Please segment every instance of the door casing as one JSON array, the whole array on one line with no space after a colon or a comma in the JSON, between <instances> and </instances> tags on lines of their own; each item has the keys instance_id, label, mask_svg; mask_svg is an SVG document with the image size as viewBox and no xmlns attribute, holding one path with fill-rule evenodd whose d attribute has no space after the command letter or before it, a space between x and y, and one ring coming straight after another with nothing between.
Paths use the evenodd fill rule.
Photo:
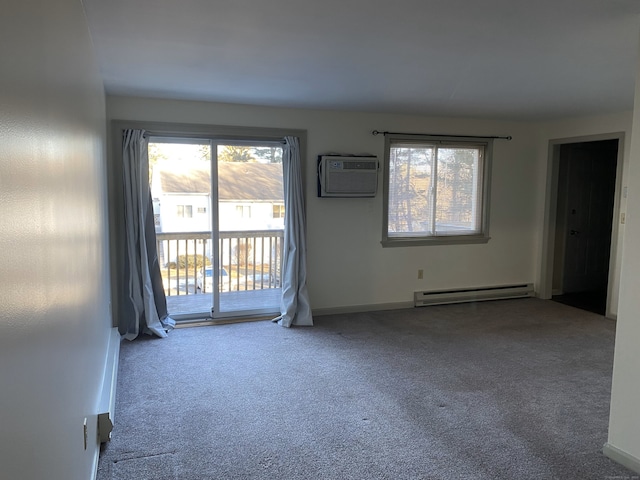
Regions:
<instances>
[{"instance_id":1,"label":"door casing","mask_svg":"<svg viewBox=\"0 0 640 480\"><path fill-rule=\"evenodd\" d=\"M603 140L618 140L618 149L612 227L611 232L611 242L609 259L606 316L610 318L615 318L615 314L611 310L611 296L615 270L613 266L617 257L617 242L619 231L620 205L620 194L622 187L622 173L625 132L615 132L603 134L555 139L549 140L547 173L541 261L539 283L537 290L538 297L545 299L551 299L553 291L553 282L556 235L557 212L560 166L560 154L562 145L578 143L595 142Z\"/></svg>"}]
</instances>

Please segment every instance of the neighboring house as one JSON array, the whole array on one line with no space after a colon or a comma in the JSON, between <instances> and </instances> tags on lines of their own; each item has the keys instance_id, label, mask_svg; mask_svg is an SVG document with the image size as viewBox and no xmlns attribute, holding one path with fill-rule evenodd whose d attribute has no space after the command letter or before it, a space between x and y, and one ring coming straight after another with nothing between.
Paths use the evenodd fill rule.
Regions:
<instances>
[{"instance_id":1,"label":"neighboring house","mask_svg":"<svg viewBox=\"0 0 640 480\"><path fill-rule=\"evenodd\" d=\"M251 240L240 233L234 234L229 232L249 232L284 229L284 212L282 164L219 162L218 167L218 209L212 206L210 162L201 160L176 162L165 160L158 163L153 170L151 186L156 224L156 233L186 233L179 239L168 240L159 238L159 253L162 265L177 261L180 255L206 255L210 260L213 253L209 239L212 227L217 219L221 238L220 249L221 260L225 266L241 263L248 257L255 258L260 263L271 263L272 259L279 258L279 246L275 243ZM194 238L193 232L199 232L198 238Z\"/></svg>"},{"instance_id":2,"label":"neighboring house","mask_svg":"<svg viewBox=\"0 0 640 480\"><path fill-rule=\"evenodd\" d=\"M284 212L282 164L220 162L218 166L218 219L220 231L279 230L284 228ZM206 161L181 162L172 164L169 160L158 163L154 168L151 185L157 232L200 232L211 231L215 215L211 201L211 188L210 163Z\"/></svg>"}]
</instances>

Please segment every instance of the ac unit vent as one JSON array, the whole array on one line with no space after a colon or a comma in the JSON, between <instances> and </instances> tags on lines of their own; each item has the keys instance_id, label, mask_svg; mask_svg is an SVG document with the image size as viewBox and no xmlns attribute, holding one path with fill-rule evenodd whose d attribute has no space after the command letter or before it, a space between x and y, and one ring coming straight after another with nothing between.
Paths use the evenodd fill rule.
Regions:
<instances>
[{"instance_id":1,"label":"ac unit vent","mask_svg":"<svg viewBox=\"0 0 640 480\"><path fill-rule=\"evenodd\" d=\"M331 156L320 156L318 160L318 196L323 197L372 197L376 195L378 182L378 163L376 157L353 157Z\"/></svg>"},{"instance_id":2,"label":"ac unit vent","mask_svg":"<svg viewBox=\"0 0 640 480\"><path fill-rule=\"evenodd\" d=\"M377 170L377 162L373 161L368 161L364 162L360 161L342 161L342 170Z\"/></svg>"}]
</instances>

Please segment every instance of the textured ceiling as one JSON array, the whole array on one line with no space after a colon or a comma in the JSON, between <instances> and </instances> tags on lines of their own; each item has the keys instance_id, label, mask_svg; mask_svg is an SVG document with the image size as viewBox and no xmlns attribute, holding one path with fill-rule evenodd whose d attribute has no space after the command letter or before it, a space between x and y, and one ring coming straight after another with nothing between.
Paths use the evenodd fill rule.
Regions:
<instances>
[{"instance_id":1,"label":"textured ceiling","mask_svg":"<svg viewBox=\"0 0 640 480\"><path fill-rule=\"evenodd\" d=\"M532 3L519 0L332 0L316 1L272 0L84 0L89 26L108 94L294 107L529 120L613 112L632 109L639 40L640 0L538 0Z\"/></svg>"}]
</instances>

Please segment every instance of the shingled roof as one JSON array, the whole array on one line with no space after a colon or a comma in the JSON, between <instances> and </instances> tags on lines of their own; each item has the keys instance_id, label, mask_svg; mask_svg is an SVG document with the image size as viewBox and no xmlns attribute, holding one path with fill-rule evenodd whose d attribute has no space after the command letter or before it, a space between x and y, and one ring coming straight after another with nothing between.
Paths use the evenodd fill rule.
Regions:
<instances>
[{"instance_id":1,"label":"shingled roof","mask_svg":"<svg viewBox=\"0 0 640 480\"><path fill-rule=\"evenodd\" d=\"M260 201L283 202L282 164L276 164L221 162L218 164L219 190L219 201ZM210 190L210 177L209 164L205 162L198 162L202 165L193 166L185 172L159 166L159 171L161 186L163 193L178 194L182 193L195 194L208 194Z\"/></svg>"}]
</instances>

